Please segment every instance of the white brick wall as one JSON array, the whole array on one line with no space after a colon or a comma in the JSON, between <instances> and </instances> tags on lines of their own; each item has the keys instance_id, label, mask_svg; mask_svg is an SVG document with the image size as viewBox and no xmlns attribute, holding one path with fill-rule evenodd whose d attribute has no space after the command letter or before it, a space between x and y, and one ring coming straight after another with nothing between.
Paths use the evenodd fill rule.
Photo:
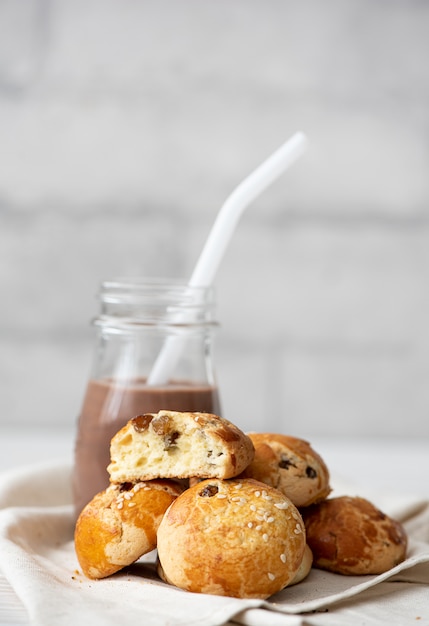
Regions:
<instances>
[{"instance_id":1,"label":"white brick wall","mask_svg":"<svg viewBox=\"0 0 429 626\"><path fill-rule=\"evenodd\" d=\"M92 349L89 321L96 311L95 293L102 278L126 274L189 276L218 209L234 185L293 132L304 129L310 139L309 150L300 162L247 210L227 252L216 281L221 327L217 342L217 366L226 416L248 429L279 429L304 435L319 433L429 436L429 372L428 287L429 281L429 74L429 4L421 0L255 0L0 0L0 423L73 425L80 404Z\"/></svg>"}]
</instances>

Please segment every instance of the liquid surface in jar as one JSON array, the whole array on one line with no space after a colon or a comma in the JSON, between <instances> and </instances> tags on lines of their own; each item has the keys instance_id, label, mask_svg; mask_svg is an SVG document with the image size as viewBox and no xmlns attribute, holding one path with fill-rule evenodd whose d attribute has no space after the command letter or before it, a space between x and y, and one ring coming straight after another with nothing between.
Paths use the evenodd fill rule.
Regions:
<instances>
[{"instance_id":1,"label":"liquid surface in jar","mask_svg":"<svg viewBox=\"0 0 429 626\"><path fill-rule=\"evenodd\" d=\"M219 394L216 387L208 385L200 385L183 381L175 381L164 386L157 387L147 386L144 379L140 379L124 383L111 380L91 380L88 384L78 424L73 475L73 491L75 510L77 515L95 494L105 489L109 483L109 476L106 469L110 461L110 439L132 418L143 413L155 413L160 410L209 412L220 416Z\"/></svg>"}]
</instances>

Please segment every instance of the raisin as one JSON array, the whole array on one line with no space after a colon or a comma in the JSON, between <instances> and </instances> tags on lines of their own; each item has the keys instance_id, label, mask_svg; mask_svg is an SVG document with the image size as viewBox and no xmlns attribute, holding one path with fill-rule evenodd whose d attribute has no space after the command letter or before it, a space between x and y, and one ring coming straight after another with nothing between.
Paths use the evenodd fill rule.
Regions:
<instances>
[{"instance_id":1,"label":"raisin","mask_svg":"<svg viewBox=\"0 0 429 626\"><path fill-rule=\"evenodd\" d=\"M204 487L198 494L202 497L211 497L217 494L218 492L218 487L215 485L209 484Z\"/></svg>"},{"instance_id":2,"label":"raisin","mask_svg":"<svg viewBox=\"0 0 429 626\"><path fill-rule=\"evenodd\" d=\"M310 466L307 466L306 469L306 473L307 477L313 479L317 477L317 473L315 469Z\"/></svg>"},{"instance_id":3,"label":"raisin","mask_svg":"<svg viewBox=\"0 0 429 626\"><path fill-rule=\"evenodd\" d=\"M145 415L140 415L133 418L131 421L134 428L137 432L143 432L148 429L148 427L151 422L153 418L153 414L143 414Z\"/></svg>"},{"instance_id":4,"label":"raisin","mask_svg":"<svg viewBox=\"0 0 429 626\"><path fill-rule=\"evenodd\" d=\"M180 435L180 433L176 431L171 431L173 432L167 433L164 437L164 450L167 450L175 445L176 441Z\"/></svg>"},{"instance_id":5,"label":"raisin","mask_svg":"<svg viewBox=\"0 0 429 626\"><path fill-rule=\"evenodd\" d=\"M170 429L170 419L168 415L162 414L159 415L153 420L152 425L154 432L160 436L166 435Z\"/></svg>"},{"instance_id":6,"label":"raisin","mask_svg":"<svg viewBox=\"0 0 429 626\"><path fill-rule=\"evenodd\" d=\"M130 491L133 487L133 483L129 482L125 482L121 484L119 489L120 491L121 492L126 491Z\"/></svg>"},{"instance_id":7,"label":"raisin","mask_svg":"<svg viewBox=\"0 0 429 626\"><path fill-rule=\"evenodd\" d=\"M283 469L289 469L289 467L296 467L296 466L289 458L284 455L281 455L281 459L279 463L278 464L279 467Z\"/></svg>"}]
</instances>

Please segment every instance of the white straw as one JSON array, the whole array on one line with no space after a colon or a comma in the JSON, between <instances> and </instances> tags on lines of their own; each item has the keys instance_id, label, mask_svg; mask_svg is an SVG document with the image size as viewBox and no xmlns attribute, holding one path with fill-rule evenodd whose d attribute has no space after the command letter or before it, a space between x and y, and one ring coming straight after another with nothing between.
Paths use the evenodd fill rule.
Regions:
<instances>
[{"instance_id":1,"label":"white straw","mask_svg":"<svg viewBox=\"0 0 429 626\"><path fill-rule=\"evenodd\" d=\"M301 131L294 135L238 185L223 204L214 223L191 277L189 287L207 287L211 285L237 223L243 212L255 198L259 195L295 162L303 153L307 145L307 138ZM180 337L169 337L164 344L149 376L147 381L148 385L161 385L167 382L180 356L184 340Z\"/></svg>"}]
</instances>

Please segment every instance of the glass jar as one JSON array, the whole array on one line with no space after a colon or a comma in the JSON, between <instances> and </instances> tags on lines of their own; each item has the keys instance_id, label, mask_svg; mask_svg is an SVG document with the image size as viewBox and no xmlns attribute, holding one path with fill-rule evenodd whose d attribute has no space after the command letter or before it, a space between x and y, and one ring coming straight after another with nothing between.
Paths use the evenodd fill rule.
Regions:
<instances>
[{"instance_id":1,"label":"glass jar","mask_svg":"<svg viewBox=\"0 0 429 626\"><path fill-rule=\"evenodd\" d=\"M212 346L213 331L217 325L214 319L214 294L212 288L190 287L184 283L155 279L121 280L102 282L100 293L101 313L94 321L96 339L93 364L78 422L73 475L73 490L76 513L97 493L107 487L109 478L106 468L110 460L110 439L130 419L140 414L157 412L161 410L196 411L220 414L219 396L213 363Z\"/></svg>"}]
</instances>

